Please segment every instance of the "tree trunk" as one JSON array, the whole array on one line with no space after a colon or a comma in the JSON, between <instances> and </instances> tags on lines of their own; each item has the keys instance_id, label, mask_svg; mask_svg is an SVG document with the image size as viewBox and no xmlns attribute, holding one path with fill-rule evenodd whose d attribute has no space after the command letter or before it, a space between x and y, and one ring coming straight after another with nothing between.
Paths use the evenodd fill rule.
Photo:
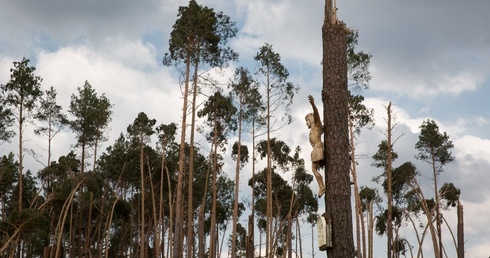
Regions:
<instances>
[{"instance_id":1,"label":"tree trunk","mask_svg":"<svg viewBox=\"0 0 490 258\"><path fill-rule=\"evenodd\" d=\"M194 145L195 131L196 109L196 100L198 88L197 84L198 72L199 63L196 61L194 68L194 73L192 98L191 123L190 141L189 158L188 188L187 223L187 257L193 257L194 236L194 225L193 194L193 185L194 157ZM197 52L196 56L199 56L199 49L198 47Z\"/></svg>"},{"instance_id":2,"label":"tree trunk","mask_svg":"<svg viewBox=\"0 0 490 258\"><path fill-rule=\"evenodd\" d=\"M465 254L464 247L464 227L463 210L463 206L459 200L458 199L457 214L458 221L457 228L458 250L457 249L458 257L459 258L464 258L464 252Z\"/></svg>"},{"instance_id":3,"label":"tree trunk","mask_svg":"<svg viewBox=\"0 0 490 258\"><path fill-rule=\"evenodd\" d=\"M352 120L349 120L350 149L351 159L354 162L351 162L351 169L353 182L355 203L355 212L356 216L355 220L356 224L356 252L358 258L363 258L365 251L361 252L361 224L362 210L357 180L357 168L355 160L355 144L354 140L355 138L353 129L354 125ZM362 222L362 228L364 228L364 224Z\"/></svg>"},{"instance_id":4,"label":"tree trunk","mask_svg":"<svg viewBox=\"0 0 490 258\"><path fill-rule=\"evenodd\" d=\"M182 207L183 199L182 195L183 181L184 170L185 146L185 141L187 122L186 124L187 111L189 88L189 80L190 68L191 60L189 55L186 61L186 68L185 81L183 101L182 116L181 136L179 156L179 169L177 186L176 197L176 202L175 227L173 249L173 258L180 258L183 256L182 247L181 237L183 234L183 214Z\"/></svg>"},{"instance_id":5,"label":"tree trunk","mask_svg":"<svg viewBox=\"0 0 490 258\"><path fill-rule=\"evenodd\" d=\"M254 224L253 216L251 215L249 215L248 226L248 233L246 247L246 258L254 258L254 242L253 240L254 236L253 232L254 232Z\"/></svg>"},{"instance_id":6,"label":"tree trunk","mask_svg":"<svg viewBox=\"0 0 490 258\"><path fill-rule=\"evenodd\" d=\"M373 217L372 202L369 202L368 207L368 245L369 249L368 258L373 258Z\"/></svg>"},{"instance_id":7,"label":"tree trunk","mask_svg":"<svg viewBox=\"0 0 490 258\"><path fill-rule=\"evenodd\" d=\"M387 231L387 258L391 258L392 256L393 229L392 218L393 207L392 202L393 198L392 187L392 121L391 102L389 102L387 109L387 114L388 118L387 119L387 165L386 169L388 198Z\"/></svg>"},{"instance_id":8,"label":"tree trunk","mask_svg":"<svg viewBox=\"0 0 490 258\"><path fill-rule=\"evenodd\" d=\"M217 188L216 190L217 182L218 167L217 160L217 150L218 146L217 139L217 127L216 116L214 119L214 126L213 149L213 168L212 197L213 195L212 202L211 219L210 232L211 236L210 237L209 258L216 258L217 249L216 248L217 239L216 232L216 219L217 197Z\"/></svg>"},{"instance_id":9,"label":"tree trunk","mask_svg":"<svg viewBox=\"0 0 490 258\"><path fill-rule=\"evenodd\" d=\"M241 155L241 144L242 116L241 97L240 100L239 114L238 123L239 123L238 130L238 143L236 167L235 176L235 195L233 211L232 232L231 258L235 258L236 256L236 233L237 229L238 211L239 186L239 178Z\"/></svg>"},{"instance_id":10,"label":"tree trunk","mask_svg":"<svg viewBox=\"0 0 490 258\"><path fill-rule=\"evenodd\" d=\"M143 141L143 137L141 132L140 135L140 165L141 187L141 214L140 219L141 217L140 247L140 257L145 257L145 251L146 247L145 242L145 215L144 217L145 211L145 196L144 175L144 162Z\"/></svg>"},{"instance_id":11,"label":"tree trunk","mask_svg":"<svg viewBox=\"0 0 490 258\"><path fill-rule=\"evenodd\" d=\"M266 201L266 231L265 229L266 237L266 251L265 258L272 257L272 248L271 244L273 241L272 235L273 230L272 221L272 169L270 138L271 124L270 118L271 114L270 107L271 109L270 96L270 87L269 76L267 76L267 137L267 166Z\"/></svg>"},{"instance_id":12,"label":"tree trunk","mask_svg":"<svg viewBox=\"0 0 490 258\"><path fill-rule=\"evenodd\" d=\"M325 198L326 213L332 217L332 248L327 249L328 258L347 258L355 256L353 236L350 178L349 136L348 129L348 91L346 51L347 47L347 35L348 31L343 24L337 22L334 14L335 8L331 0L327 0L325 8L325 20L322 28L323 36L323 85L322 98L324 106L324 115L325 125L324 132L325 138L324 142L325 156L325 174L327 190Z\"/></svg>"}]
</instances>

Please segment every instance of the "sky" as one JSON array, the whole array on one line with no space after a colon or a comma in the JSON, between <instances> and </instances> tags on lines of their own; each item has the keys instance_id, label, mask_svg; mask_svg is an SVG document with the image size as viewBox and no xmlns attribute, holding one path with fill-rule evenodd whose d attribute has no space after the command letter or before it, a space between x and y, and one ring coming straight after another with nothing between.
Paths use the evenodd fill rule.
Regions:
<instances>
[{"instance_id":1,"label":"sky","mask_svg":"<svg viewBox=\"0 0 490 258\"><path fill-rule=\"evenodd\" d=\"M490 253L490 150L490 108L487 99L490 94L490 3L486 0L459 1L453 0L414 1L364 0L337 0L338 17L351 29L359 32L359 43L356 49L372 55L370 70L372 77L369 89L363 91L366 106L375 110L375 126L370 130L363 130L356 150L359 157L359 185L375 186L371 179L382 172L370 166L371 157L376 151L386 129L386 106L392 101L397 124L393 134L399 137L393 148L400 154L395 166L411 160L421 173L429 173L430 166L413 158L417 153L415 147L422 122L428 119L436 121L442 131L447 132L454 145L452 153L456 160L446 167L440 182L452 182L461 189L461 201L464 206L466 258L488 257ZM174 67L164 67L161 61L164 54L168 52L168 41L179 7L189 2L184 0L87 0L83 1L61 0L0 0L0 83L5 84L9 79L12 62L27 57L36 68L36 75L43 77L42 88L46 89L52 86L57 90L59 103L67 111L71 95L88 80L100 95L104 93L114 105L111 128L106 146L111 145L141 111L161 123L180 122L182 102L178 73ZM239 61L232 64L223 72L214 71L214 77L226 84L235 67L244 66L254 70L253 58L263 43L270 43L290 73L289 80L300 87L292 106L293 123L275 134L292 146L301 146L305 160L309 160L308 130L304 122L304 115L310 112L307 96L312 94L321 110L322 64L321 30L324 2L316 0L200 0L198 3L223 12L236 22L238 34L229 44L240 56ZM68 130L56 137L53 158L66 154L71 147L61 143L73 142L74 135ZM385 238L376 238L375 257L385 257ZM41 153L45 143L31 135L29 147ZM455 231L455 209L443 213ZM0 147L0 154L15 150L15 144L3 143ZM445 244L449 257L455 257L448 232ZM433 257L429 245L425 247L425 257ZM245 171L240 178L242 182L248 181L249 175ZM31 157L26 157L27 164L38 165ZM408 237L413 234L409 229L401 232ZM247 196L250 190L242 190L242 196ZM314 181L311 188L318 189Z\"/></svg>"}]
</instances>

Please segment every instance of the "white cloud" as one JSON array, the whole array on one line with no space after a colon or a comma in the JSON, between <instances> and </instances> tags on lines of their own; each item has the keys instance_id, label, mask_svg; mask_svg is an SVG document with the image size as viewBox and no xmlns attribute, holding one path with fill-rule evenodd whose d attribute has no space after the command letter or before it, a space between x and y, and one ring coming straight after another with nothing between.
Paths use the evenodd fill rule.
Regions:
<instances>
[{"instance_id":1,"label":"white cloud","mask_svg":"<svg viewBox=\"0 0 490 258\"><path fill-rule=\"evenodd\" d=\"M404 134L394 146L400 155L399 161L413 161L420 125L428 118L435 119L442 131L447 131L454 143L455 162L448 166L443 179L453 182L462 190L468 236L467 257L481 257L489 253L489 230L485 227L488 216L490 179L484 174L490 170L489 158L490 140L472 131L489 125L486 103L467 103L473 105L483 105L481 112L459 117L442 118L432 111L434 106L412 107L400 97L428 102L437 96L443 101L451 101L468 91L480 93L490 77L490 36L486 27L490 22L486 0L479 0L471 3L438 1L431 3L424 1L398 2L383 0L338 1L340 18L360 33L358 49L373 54L372 69L371 94L385 94L384 96L367 98L365 104L375 109L376 127L361 134L357 153L364 157L359 160L359 185L372 184L371 178L382 173L379 169L371 167L371 158L384 136L380 131L385 131L386 106L391 98L398 127L394 130L397 136ZM88 80L99 94L105 93L114 105L114 113L109 144L132 123L138 112L143 111L160 123L178 122L181 116L182 101L179 84L173 68L161 67L161 53L166 51L166 43L179 6L188 4L185 0L144 1L140 2L102 1L67 2L51 0L47 2L19 1L6 1L0 12L0 34L9 36L0 39L0 83L8 82L13 61L23 56L30 57L37 69L36 73L44 78L43 87L54 86L57 90L60 103L67 112L71 95ZM201 3L229 15L240 27L239 33L232 46L245 60L252 58L265 41L274 45L274 49L288 63L292 81L302 87L293 104L294 123L274 135L286 140L290 147L301 146L307 169L310 169L309 158L311 147L306 139L308 130L304 122L304 115L310 111L306 95L317 95L317 106L321 106L321 70L319 66L322 58L321 31L324 3L312 0L228 1L208 0ZM73 135L68 131L54 139L61 143L73 142ZM66 154L68 147L58 143L53 157ZM215 77L225 83L233 70L233 65L221 75ZM242 174L241 182L245 185L250 175L247 171ZM43 146L44 142L32 142L31 147ZM312 182L312 190L317 191L316 182ZM247 185L242 191L249 190Z\"/></svg>"}]
</instances>

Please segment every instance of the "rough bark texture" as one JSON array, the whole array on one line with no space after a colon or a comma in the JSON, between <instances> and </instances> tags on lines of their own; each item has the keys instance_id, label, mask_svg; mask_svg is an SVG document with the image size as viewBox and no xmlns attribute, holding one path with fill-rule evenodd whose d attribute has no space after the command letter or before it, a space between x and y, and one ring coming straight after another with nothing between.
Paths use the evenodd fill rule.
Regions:
<instances>
[{"instance_id":1,"label":"rough bark texture","mask_svg":"<svg viewBox=\"0 0 490 258\"><path fill-rule=\"evenodd\" d=\"M347 30L343 24L336 22L332 23L330 18L326 17L322 30L323 36L323 87L322 96L324 107L324 135L325 159L326 163L325 170L326 186L327 190L325 199L326 205L326 212L332 217L332 247L327 250L328 258L346 258L355 256L353 234L350 176L350 166L348 132L348 91L346 51L347 47Z\"/></svg>"}]
</instances>

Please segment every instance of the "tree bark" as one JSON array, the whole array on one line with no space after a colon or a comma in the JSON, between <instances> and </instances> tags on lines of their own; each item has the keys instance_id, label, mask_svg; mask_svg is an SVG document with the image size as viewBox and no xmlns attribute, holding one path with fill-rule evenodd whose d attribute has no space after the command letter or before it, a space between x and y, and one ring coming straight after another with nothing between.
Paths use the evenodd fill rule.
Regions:
<instances>
[{"instance_id":1,"label":"tree bark","mask_svg":"<svg viewBox=\"0 0 490 258\"><path fill-rule=\"evenodd\" d=\"M458 249L457 251L458 255L458 258L464 258L464 227L463 210L463 206L459 200L458 199L457 212L457 216L458 220L457 229Z\"/></svg>"},{"instance_id":2,"label":"tree bark","mask_svg":"<svg viewBox=\"0 0 490 258\"><path fill-rule=\"evenodd\" d=\"M331 0L327 0L325 8L326 17L322 28L323 38L323 85L322 98L324 106L324 115L325 125L324 129L325 169L326 186L327 190L325 198L326 206L326 212L332 217L332 248L327 249L328 258L346 258L355 256L353 237L352 210L351 203L350 169L348 121L348 99L347 60L346 56L347 44L347 30L344 25L332 19L335 8L332 4Z\"/></svg>"}]
</instances>

